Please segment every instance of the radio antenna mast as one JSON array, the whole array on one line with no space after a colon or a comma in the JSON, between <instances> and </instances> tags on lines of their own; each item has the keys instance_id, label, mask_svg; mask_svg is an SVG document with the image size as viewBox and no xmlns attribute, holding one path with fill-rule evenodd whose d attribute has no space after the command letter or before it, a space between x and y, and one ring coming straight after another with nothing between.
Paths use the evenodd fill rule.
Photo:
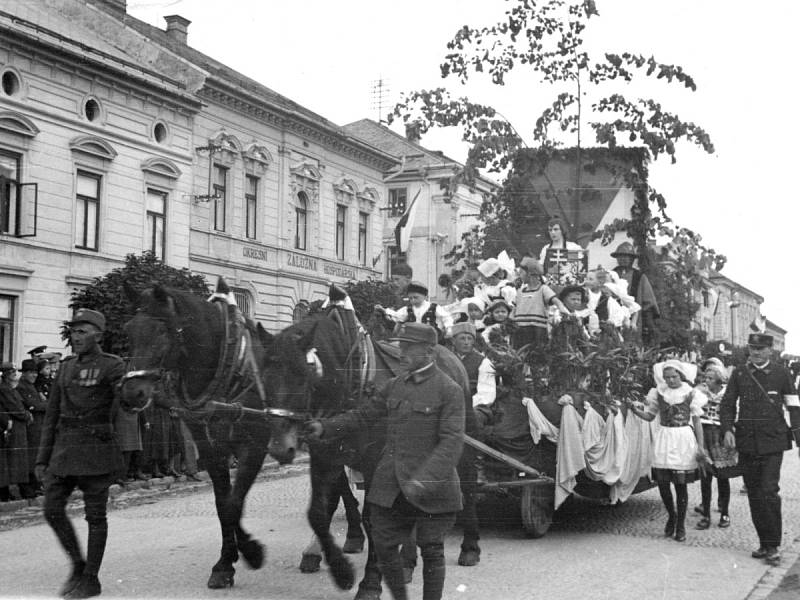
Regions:
<instances>
[{"instance_id":1,"label":"radio antenna mast","mask_svg":"<svg viewBox=\"0 0 800 600\"><path fill-rule=\"evenodd\" d=\"M388 96L391 90L388 86L388 81L379 75L378 79L371 82L371 108L377 110L377 120L381 125L386 123L382 118L388 102Z\"/></svg>"}]
</instances>

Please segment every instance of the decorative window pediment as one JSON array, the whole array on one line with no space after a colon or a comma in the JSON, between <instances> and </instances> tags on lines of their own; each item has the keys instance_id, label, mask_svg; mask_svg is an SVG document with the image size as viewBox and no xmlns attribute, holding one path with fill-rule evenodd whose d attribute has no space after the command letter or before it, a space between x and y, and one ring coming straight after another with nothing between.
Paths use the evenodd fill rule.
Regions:
<instances>
[{"instance_id":1,"label":"decorative window pediment","mask_svg":"<svg viewBox=\"0 0 800 600\"><path fill-rule=\"evenodd\" d=\"M373 187L368 187L363 188L365 189L358 194L359 201L362 205L370 210L374 208L378 202L380 198L378 191Z\"/></svg>"},{"instance_id":2,"label":"decorative window pediment","mask_svg":"<svg viewBox=\"0 0 800 600\"><path fill-rule=\"evenodd\" d=\"M351 179L344 177L342 177L333 185L337 202L337 203L350 204L354 201L358 193L358 188L355 182Z\"/></svg>"},{"instance_id":3,"label":"decorative window pediment","mask_svg":"<svg viewBox=\"0 0 800 600\"><path fill-rule=\"evenodd\" d=\"M290 168L292 196L296 196L301 191L305 192L309 199L316 204L319 200L319 182L321 179L321 174L319 168L309 161L303 161Z\"/></svg>"},{"instance_id":4,"label":"decorative window pediment","mask_svg":"<svg viewBox=\"0 0 800 600\"><path fill-rule=\"evenodd\" d=\"M235 136L224 131L220 131L216 135L209 139L209 147L214 147L214 160L220 160L227 164L232 164L238 155L242 154L243 145Z\"/></svg>"},{"instance_id":5,"label":"decorative window pediment","mask_svg":"<svg viewBox=\"0 0 800 600\"><path fill-rule=\"evenodd\" d=\"M35 137L40 131L33 121L21 113L10 111L0 111L0 130L28 137Z\"/></svg>"},{"instance_id":6,"label":"decorative window pediment","mask_svg":"<svg viewBox=\"0 0 800 600\"><path fill-rule=\"evenodd\" d=\"M117 156L117 152L107 141L95 136L86 135L76 137L70 142L69 147L74 152L79 152L107 160L112 160Z\"/></svg>"},{"instance_id":7,"label":"decorative window pediment","mask_svg":"<svg viewBox=\"0 0 800 600\"><path fill-rule=\"evenodd\" d=\"M321 180L321 174L319 168L309 161L303 161L290 168L292 175L296 177L300 177L312 180L318 182Z\"/></svg>"},{"instance_id":8,"label":"decorative window pediment","mask_svg":"<svg viewBox=\"0 0 800 600\"><path fill-rule=\"evenodd\" d=\"M267 148L254 142L249 145L242 153L246 167L253 170L264 172L273 161L273 157Z\"/></svg>"},{"instance_id":9,"label":"decorative window pediment","mask_svg":"<svg viewBox=\"0 0 800 600\"><path fill-rule=\"evenodd\" d=\"M154 157L146 159L142 162L141 167L142 171L153 174L159 175L173 179L178 179L182 173L175 163L167 159L159 157Z\"/></svg>"}]
</instances>

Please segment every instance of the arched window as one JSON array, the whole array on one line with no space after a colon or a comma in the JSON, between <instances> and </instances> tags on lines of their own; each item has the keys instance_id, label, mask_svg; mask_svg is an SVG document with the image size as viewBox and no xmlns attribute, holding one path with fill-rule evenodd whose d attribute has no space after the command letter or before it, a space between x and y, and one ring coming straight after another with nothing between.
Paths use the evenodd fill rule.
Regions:
<instances>
[{"instance_id":1,"label":"arched window","mask_svg":"<svg viewBox=\"0 0 800 600\"><path fill-rule=\"evenodd\" d=\"M307 249L307 229L308 223L307 219L308 215L308 197L304 191L300 191L297 195L296 214L296 226L295 247L296 249L305 250Z\"/></svg>"}]
</instances>

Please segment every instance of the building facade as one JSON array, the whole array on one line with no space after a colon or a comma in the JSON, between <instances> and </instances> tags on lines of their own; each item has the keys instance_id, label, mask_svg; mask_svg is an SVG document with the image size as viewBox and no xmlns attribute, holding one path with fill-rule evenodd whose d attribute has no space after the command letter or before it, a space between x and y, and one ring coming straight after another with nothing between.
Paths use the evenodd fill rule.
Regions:
<instances>
[{"instance_id":1,"label":"building facade","mask_svg":"<svg viewBox=\"0 0 800 600\"><path fill-rule=\"evenodd\" d=\"M413 124L407 127L405 137L370 119L363 119L344 126L348 133L394 157L398 163L386 172L383 180L386 190L387 200L383 214L382 248L384 269L388 275L396 262L406 262L413 268L414 279L427 285L432 300L443 302L449 300L437 283L439 275L452 271L446 255L462 242L462 236L479 224L479 216L482 203L497 192L498 186L490 180L480 178L472 190L463 184L453 185L453 178L464 166L439 152L430 150L421 145L418 130ZM406 226L398 230L398 223L407 211Z\"/></svg>"},{"instance_id":2,"label":"building facade","mask_svg":"<svg viewBox=\"0 0 800 600\"><path fill-rule=\"evenodd\" d=\"M0 353L2 360L20 361L30 348L44 344L55 350L65 347L58 330L67 317L70 293L122 264L125 255L150 250L171 266L229 280L242 309L273 331L290 323L295 304L324 297L329 283L383 276L383 205L386 200L384 176L398 161L320 116L191 48L187 43L189 21L175 15L167 17L166 30L155 28L126 14L124 0L47 0L29 3L3 3L0 15Z\"/></svg>"}]
</instances>

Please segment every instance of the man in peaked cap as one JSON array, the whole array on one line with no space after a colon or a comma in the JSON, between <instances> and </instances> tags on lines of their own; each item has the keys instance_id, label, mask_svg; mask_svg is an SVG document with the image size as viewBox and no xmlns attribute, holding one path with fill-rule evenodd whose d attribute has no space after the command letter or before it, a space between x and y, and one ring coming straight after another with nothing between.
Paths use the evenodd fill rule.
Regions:
<instances>
[{"instance_id":1,"label":"man in peaked cap","mask_svg":"<svg viewBox=\"0 0 800 600\"><path fill-rule=\"evenodd\" d=\"M638 320L636 314L632 318L632 326L636 327L640 325L641 329L642 340L645 345L656 345L656 333L655 322L660 316L659 306L653 290L648 278L642 271L632 266L638 255L632 244L626 241L620 244L611 256L617 260L618 266L613 269L618 275L628 283L628 293L632 295L641 308Z\"/></svg>"},{"instance_id":2,"label":"man in peaked cap","mask_svg":"<svg viewBox=\"0 0 800 600\"><path fill-rule=\"evenodd\" d=\"M308 423L309 438L334 440L363 429L378 419L387 419L387 437L386 446L377 465L367 497L373 540L382 574L395 600L408 599L404 577L403 561L399 549L416 527L416 537L423 561L423 598L437 600L442 596L445 578L444 537L455 521L456 513L462 509L462 498L456 466L462 453L465 424L464 392L462 388L440 370L433 359L438 334L432 327L419 323L403 323L395 336L406 360L406 371L388 382L372 399L369 405L348 412L333 418Z\"/></svg>"},{"instance_id":3,"label":"man in peaked cap","mask_svg":"<svg viewBox=\"0 0 800 600\"><path fill-rule=\"evenodd\" d=\"M118 405L116 394L117 386L125 372L123 361L117 356L102 352L99 345L106 325L105 316L97 311L80 307L68 323L70 340L74 355L65 359L50 392L36 464L36 476L45 483L44 515L72 563L72 573L60 592L63 597L72 599L93 597L102 593L98 575L104 554L108 530L106 512L109 488L122 464L122 456L114 433L113 424ZM85 518L88 524L87 554L84 559L75 531L64 510L71 492L77 487L83 491Z\"/></svg>"},{"instance_id":4,"label":"man in peaked cap","mask_svg":"<svg viewBox=\"0 0 800 600\"><path fill-rule=\"evenodd\" d=\"M759 546L751 555L774 565L780 561L779 549L782 539L782 520L779 482L783 453L791 448L793 440L800 447L800 404L791 373L784 367L771 359L773 339L769 334L753 333L748 338L749 360L744 366L736 367L730 378L720 406L720 430L726 447L737 449L753 522L759 538ZM784 406L790 415L791 428L787 425L784 415Z\"/></svg>"}]
</instances>

